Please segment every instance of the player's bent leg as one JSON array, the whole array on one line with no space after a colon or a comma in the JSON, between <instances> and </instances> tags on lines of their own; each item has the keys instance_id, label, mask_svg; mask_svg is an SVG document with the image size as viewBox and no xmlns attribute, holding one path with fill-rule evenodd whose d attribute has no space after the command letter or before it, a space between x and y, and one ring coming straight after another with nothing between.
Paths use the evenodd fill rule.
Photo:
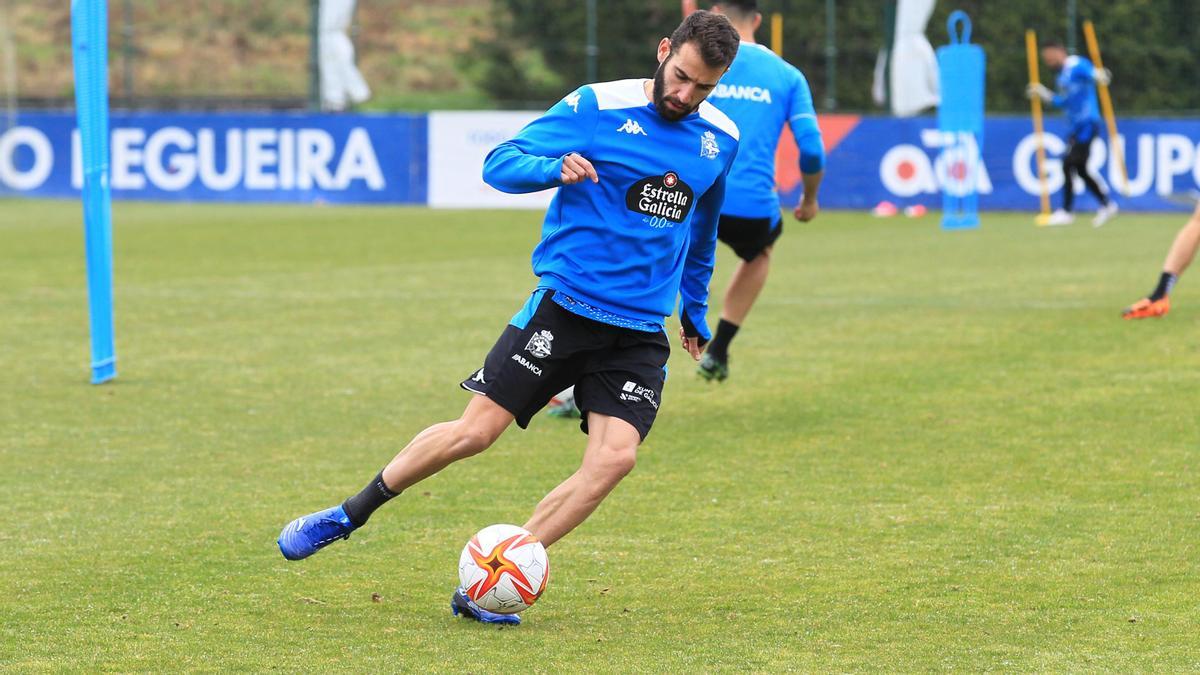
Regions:
<instances>
[{"instance_id":1,"label":"player's bent leg","mask_svg":"<svg viewBox=\"0 0 1200 675\"><path fill-rule=\"evenodd\" d=\"M1177 234L1166 257L1161 275L1155 288L1150 295L1127 308L1122 313L1122 318L1129 319L1156 318L1164 315L1171 309L1169 296L1180 276L1189 267L1200 244L1200 204L1198 204L1188 222Z\"/></svg>"},{"instance_id":2,"label":"player's bent leg","mask_svg":"<svg viewBox=\"0 0 1200 675\"><path fill-rule=\"evenodd\" d=\"M697 374L707 381L723 381L729 376L729 347L765 285L769 272L773 246L766 246L752 260L740 262L734 273L726 292L720 320L712 340L697 367Z\"/></svg>"},{"instance_id":3,"label":"player's bent leg","mask_svg":"<svg viewBox=\"0 0 1200 675\"><path fill-rule=\"evenodd\" d=\"M304 559L338 540L347 539L354 530L364 525L375 509L410 486L439 471L455 461L477 454L491 445L513 421L513 415L484 396L474 396L458 420L434 425L419 433L364 490L341 504L297 518L284 527L277 541L281 553L289 560Z\"/></svg>"},{"instance_id":4,"label":"player's bent leg","mask_svg":"<svg viewBox=\"0 0 1200 675\"><path fill-rule=\"evenodd\" d=\"M514 420L514 415L484 395L476 395L470 400L460 419L431 426L416 436L383 470L383 478L388 488L396 492L403 490L438 472L453 462L475 455L491 446Z\"/></svg>"},{"instance_id":5,"label":"player's bent leg","mask_svg":"<svg viewBox=\"0 0 1200 675\"><path fill-rule=\"evenodd\" d=\"M741 261L735 271L726 292L721 314L721 318L740 326L746 319L754 303L764 287L769 273L771 257L773 246L768 246L750 261Z\"/></svg>"},{"instance_id":6,"label":"player's bent leg","mask_svg":"<svg viewBox=\"0 0 1200 675\"><path fill-rule=\"evenodd\" d=\"M1163 270L1173 274L1177 277L1182 275L1190 265L1200 245L1200 204L1198 204L1188 222L1178 233L1172 244L1164 263Z\"/></svg>"},{"instance_id":7,"label":"player's bent leg","mask_svg":"<svg viewBox=\"0 0 1200 675\"><path fill-rule=\"evenodd\" d=\"M641 440L638 430L627 421L611 416L590 412L588 416L588 444L580 469L544 497L524 527L536 536L546 548L559 540L585 520L621 480L632 471L636 463L637 448Z\"/></svg>"}]
</instances>

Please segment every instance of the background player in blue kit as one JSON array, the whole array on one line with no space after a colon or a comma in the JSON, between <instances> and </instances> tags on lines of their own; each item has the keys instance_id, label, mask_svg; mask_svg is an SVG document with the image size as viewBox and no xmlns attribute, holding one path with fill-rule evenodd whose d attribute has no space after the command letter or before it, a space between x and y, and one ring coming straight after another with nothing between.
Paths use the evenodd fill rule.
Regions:
<instances>
[{"instance_id":1,"label":"background player in blue kit","mask_svg":"<svg viewBox=\"0 0 1200 675\"><path fill-rule=\"evenodd\" d=\"M737 57L711 97L712 103L732 118L742 132L739 154L730 173L718 231L719 240L730 246L741 259L724 296L721 317L712 342L699 365L699 374L707 380L724 380L729 374L728 348L766 282L773 245L783 231L780 204L775 187L775 153L783 126L789 124L800 152L800 167L803 178L803 197L792 213L801 222L811 221L818 214L818 190L824 172L825 152L808 84L802 73L756 41L753 36L762 19L755 0L722 0L714 4L713 11L727 16L742 38Z\"/></svg>"},{"instance_id":2,"label":"background player in blue kit","mask_svg":"<svg viewBox=\"0 0 1200 675\"><path fill-rule=\"evenodd\" d=\"M479 369L460 384L474 395L459 419L430 426L415 437L363 490L340 505L301 517L286 525L277 540L282 554L292 560L304 558L364 525L375 510L406 489L455 462L488 449L514 421L523 428L558 390L573 384L588 440L581 467L539 503L524 526L548 547L585 520L634 465L638 447L650 430L660 405L669 348L663 320L679 306L682 345L697 360L710 336L706 325L707 297L715 254L716 228L728 173L738 149L738 129L728 117L704 101L734 58L739 36L724 16L702 11L689 17L657 47L658 69L653 79L583 85L486 157L484 179L502 192L521 193L557 188L531 261L539 284L507 326ZM476 606L458 589L452 600L453 611L484 622L519 623L517 615L494 615Z\"/></svg>"},{"instance_id":3,"label":"background player in blue kit","mask_svg":"<svg viewBox=\"0 0 1200 675\"><path fill-rule=\"evenodd\" d=\"M1040 83L1030 84L1027 93L1030 97L1038 96L1046 103L1065 110L1070 128L1067 151L1063 157L1064 181L1062 207L1053 213L1049 221L1049 225L1067 225L1074 221L1074 177L1079 176L1088 190L1095 196L1100 205L1092 224L1098 228L1117 214L1118 207L1087 167L1092 141L1100 134L1101 120L1095 87L1097 82L1109 83L1108 71L1098 71L1088 59L1077 55L1069 55L1061 42L1053 41L1043 46L1042 58L1049 67L1059 71L1056 83L1058 90L1057 94Z\"/></svg>"}]
</instances>

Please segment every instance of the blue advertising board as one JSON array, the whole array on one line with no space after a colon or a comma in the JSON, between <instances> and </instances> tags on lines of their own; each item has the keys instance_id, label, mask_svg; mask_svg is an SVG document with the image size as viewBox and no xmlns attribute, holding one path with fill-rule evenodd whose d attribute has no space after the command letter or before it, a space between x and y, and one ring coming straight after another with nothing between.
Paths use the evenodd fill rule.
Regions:
<instances>
[{"instance_id":1,"label":"blue advertising board","mask_svg":"<svg viewBox=\"0 0 1200 675\"><path fill-rule=\"evenodd\" d=\"M192 114L113 114L111 133L112 190L116 199L248 202L427 204L429 200L429 156L437 157L443 174L478 183L482 158L462 151L452 132L430 139L428 115ZM829 156L820 199L824 209L868 209L882 201L939 208L945 190L963 190L963 181L973 173L981 210L1038 210L1038 194L1032 126L1026 117L988 117L984 124L985 143L980 171L969 172L953 149L954 137L939 129L936 117L898 119L824 114L819 119ZM1120 120L1130 178L1129 194L1116 194L1123 211L1180 210L1167 196L1200 189L1200 120L1130 118ZM0 136L0 194L46 197L78 197L82 176L78 138L72 113L23 113ZM1068 129L1060 116L1047 122L1048 179L1056 204L1063 182L1060 158ZM798 199L800 184L795 145L790 139L781 144L776 174L785 205ZM1109 165L1106 138L1093 145L1090 162L1112 186L1120 186L1120 172ZM1089 195L1079 197L1080 209L1095 207ZM464 201L477 195L464 187ZM437 206L456 206L452 199Z\"/></svg>"},{"instance_id":2,"label":"blue advertising board","mask_svg":"<svg viewBox=\"0 0 1200 675\"><path fill-rule=\"evenodd\" d=\"M115 198L131 199L244 202L426 203L426 115L164 114L113 113L111 120L111 188ZM73 113L23 113L0 137L0 194L58 197L77 196L81 185L80 148Z\"/></svg>"},{"instance_id":3,"label":"blue advertising board","mask_svg":"<svg viewBox=\"0 0 1200 675\"><path fill-rule=\"evenodd\" d=\"M941 205L943 190L964 190L963 180L971 173L952 149L956 139L940 130L935 117L901 119L832 115L820 118L828 150L828 161L820 199L824 208L868 209L884 200L903 206L920 204L933 209ZM1184 209L1166 197L1200 188L1200 120L1129 118L1120 121L1130 182L1127 190L1116 189L1122 186L1119 168L1109 165L1108 139L1098 138L1093 144L1089 165L1104 178L1124 211L1160 211ZM1030 120L1024 117L988 117L983 128L987 142L982 151L982 165L975 176L981 210L1038 210L1038 185L1035 162L1035 141ZM1046 124L1047 172L1052 199L1057 206L1064 178L1060 159L1066 148L1067 127L1062 117L1051 117ZM779 161L777 174L784 204L795 203L800 191L799 176L791 161ZM1083 210L1097 206L1089 195L1077 200ZM786 154L786 143L781 144L781 157Z\"/></svg>"}]
</instances>

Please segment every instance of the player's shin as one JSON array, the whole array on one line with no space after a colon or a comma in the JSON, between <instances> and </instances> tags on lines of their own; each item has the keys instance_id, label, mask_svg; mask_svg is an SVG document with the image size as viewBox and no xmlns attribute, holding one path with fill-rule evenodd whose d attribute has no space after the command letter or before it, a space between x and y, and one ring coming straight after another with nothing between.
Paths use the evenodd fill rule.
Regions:
<instances>
[{"instance_id":1,"label":"player's shin","mask_svg":"<svg viewBox=\"0 0 1200 675\"><path fill-rule=\"evenodd\" d=\"M560 539L584 521L625 476L632 471L636 462L636 448L640 439L636 430L624 421L607 418L612 423L618 423L622 428L614 433L615 438L590 442L580 469L544 497L524 527L535 535L547 547ZM589 421L590 433L597 434L595 418L600 416L593 415Z\"/></svg>"}]
</instances>

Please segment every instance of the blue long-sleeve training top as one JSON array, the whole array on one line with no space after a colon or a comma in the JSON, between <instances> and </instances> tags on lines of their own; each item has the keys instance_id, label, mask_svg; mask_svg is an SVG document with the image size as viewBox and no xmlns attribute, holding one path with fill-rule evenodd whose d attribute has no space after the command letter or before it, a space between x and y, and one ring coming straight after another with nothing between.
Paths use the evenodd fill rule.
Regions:
<instances>
[{"instance_id":1,"label":"blue long-sleeve training top","mask_svg":"<svg viewBox=\"0 0 1200 675\"><path fill-rule=\"evenodd\" d=\"M1101 120L1095 86L1095 70L1091 61L1081 56L1073 55L1067 58L1056 82L1058 90L1052 101L1053 106L1065 109L1072 136L1079 142L1089 142L1099 130Z\"/></svg>"},{"instance_id":2,"label":"blue long-sleeve training top","mask_svg":"<svg viewBox=\"0 0 1200 675\"><path fill-rule=\"evenodd\" d=\"M672 314L678 297L681 318L691 333L710 338L706 320L708 289L715 258L716 227L725 193L725 180L738 149L738 128L725 114L706 102L682 120L673 122L661 117L643 89L646 80L635 79L587 85L570 94L512 138L493 149L484 161L483 178L488 184L503 192L522 193L558 188L545 216L541 240L532 253L533 272L539 277L539 288L554 289L560 304L578 314L608 323L647 330L662 330L664 318ZM575 152L592 162L600 181L563 185L559 178L564 157ZM578 302L558 298L563 294Z\"/></svg>"},{"instance_id":3,"label":"blue long-sleeve training top","mask_svg":"<svg viewBox=\"0 0 1200 675\"><path fill-rule=\"evenodd\" d=\"M822 172L825 161L825 152L808 82L800 71L761 45L743 42L732 65L708 99L732 119L742 132L738 154L727 183L727 197L722 213L743 218L779 218L780 206L775 180L775 155L783 125L789 124L800 152L799 166L803 174Z\"/></svg>"}]
</instances>

